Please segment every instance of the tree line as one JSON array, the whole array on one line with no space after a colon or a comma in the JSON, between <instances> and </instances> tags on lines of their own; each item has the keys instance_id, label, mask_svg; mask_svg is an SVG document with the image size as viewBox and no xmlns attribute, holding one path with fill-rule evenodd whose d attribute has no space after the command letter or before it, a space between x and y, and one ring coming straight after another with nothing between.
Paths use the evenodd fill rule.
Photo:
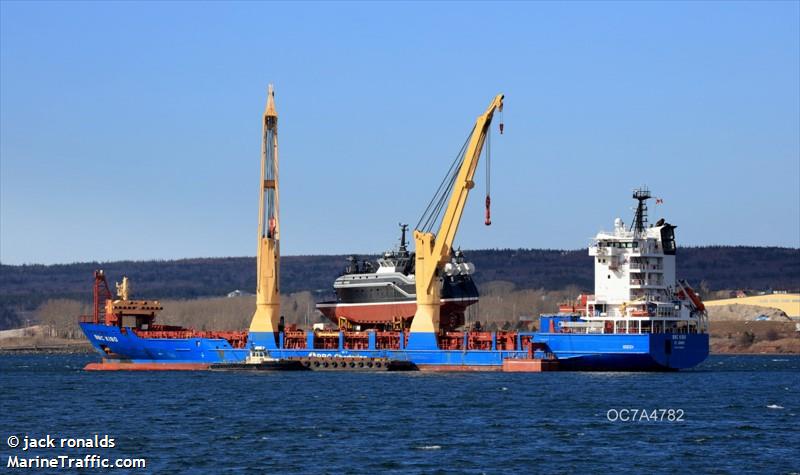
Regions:
<instances>
[{"instance_id":1,"label":"tree line","mask_svg":"<svg viewBox=\"0 0 800 475\"><path fill-rule=\"evenodd\" d=\"M82 305L91 304L93 270L104 269L111 285L126 275L131 279L135 298L167 300L189 300L224 296L235 289L253 294L255 287L255 257L228 257L171 260L96 262L50 265L0 265L0 329L19 327L45 302L60 299L74 301ZM677 255L679 276L707 292L724 289L800 289L800 249L792 248L737 246L680 247ZM518 292L561 291L568 288L589 292L593 287L593 262L585 250L494 249L465 251L465 256L476 265L475 280L483 295L490 296L491 292L486 285L492 282L505 282ZM281 293L288 296L305 292L310 300L316 301L333 297L332 282L344 269L346 256L341 255L283 256L281 271ZM377 257L361 255L359 259L373 259Z\"/></svg>"}]
</instances>

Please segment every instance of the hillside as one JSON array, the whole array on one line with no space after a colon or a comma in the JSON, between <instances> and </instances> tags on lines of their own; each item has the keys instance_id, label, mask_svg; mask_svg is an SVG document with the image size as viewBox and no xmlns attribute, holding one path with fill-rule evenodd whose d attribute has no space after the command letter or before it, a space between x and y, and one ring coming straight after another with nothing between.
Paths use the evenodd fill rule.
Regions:
<instances>
[{"instance_id":1,"label":"hillside","mask_svg":"<svg viewBox=\"0 0 800 475\"><path fill-rule=\"evenodd\" d=\"M63 298L89 302L91 298L92 271L103 268L112 283L126 274L132 279L135 295L143 298L182 299L224 295L237 288L251 293L255 287L255 260L251 257L205 258L162 261L128 261L50 265L0 265L0 329L14 327L24 322L27 314L49 299ZM736 247L689 247L679 249L679 277L686 279L696 287L706 290L733 289L800 288L800 249L740 246ZM589 291L593 286L592 261L585 250L569 251L518 249L514 250L482 250L464 251L467 256L477 267L475 278L479 285L494 281L510 281L518 289L560 290L572 285ZM345 256L337 255L317 256L287 256L282 259L282 294L310 291L318 297L330 295L332 282L344 266Z\"/></svg>"}]
</instances>

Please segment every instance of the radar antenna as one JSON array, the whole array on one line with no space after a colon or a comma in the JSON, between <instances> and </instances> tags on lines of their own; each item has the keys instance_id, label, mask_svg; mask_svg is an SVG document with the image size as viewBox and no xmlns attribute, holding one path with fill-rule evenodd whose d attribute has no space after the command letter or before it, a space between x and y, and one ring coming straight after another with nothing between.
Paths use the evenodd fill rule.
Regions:
<instances>
[{"instance_id":1,"label":"radar antenna","mask_svg":"<svg viewBox=\"0 0 800 475\"><path fill-rule=\"evenodd\" d=\"M402 253L407 252L407 250L406 233L408 228L408 224L404 224L400 223L399 225L401 229L401 234L399 251Z\"/></svg>"}]
</instances>

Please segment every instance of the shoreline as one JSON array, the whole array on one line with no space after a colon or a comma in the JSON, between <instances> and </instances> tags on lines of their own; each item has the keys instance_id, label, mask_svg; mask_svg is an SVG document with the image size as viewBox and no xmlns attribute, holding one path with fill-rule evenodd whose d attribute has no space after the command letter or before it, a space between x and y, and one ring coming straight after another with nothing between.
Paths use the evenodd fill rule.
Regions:
<instances>
[{"instance_id":1,"label":"shoreline","mask_svg":"<svg viewBox=\"0 0 800 475\"><path fill-rule=\"evenodd\" d=\"M6 346L0 343L0 355L11 354L90 354L95 352L90 343L85 341L77 341L73 343L59 344L26 344L10 345Z\"/></svg>"}]
</instances>

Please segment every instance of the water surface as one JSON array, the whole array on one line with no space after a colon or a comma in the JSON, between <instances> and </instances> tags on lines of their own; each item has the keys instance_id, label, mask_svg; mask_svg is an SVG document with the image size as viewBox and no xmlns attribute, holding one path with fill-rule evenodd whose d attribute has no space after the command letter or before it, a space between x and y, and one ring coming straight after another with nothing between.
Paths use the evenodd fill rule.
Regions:
<instances>
[{"instance_id":1,"label":"water surface","mask_svg":"<svg viewBox=\"0 0 800 475\"><path fill-rule=\"evenodd\" d=\"M0 461L5 469L9 456L98 454L104 457L145 457L148 473L610 473L628 470L634 473L731 472L800 473L800 356L713 356L695 370L672 373L374 373L272 373L250 374L211 372L83 372L82 366L97 357L82 355L1 355L0 359L1 415ZM7 436L89 437L96 433L117 438L115 449L38 450L24 454L7 446ZM608 421L608 410L683 410L683 421L654 420Z\"/></svg>"}]
</instances>

